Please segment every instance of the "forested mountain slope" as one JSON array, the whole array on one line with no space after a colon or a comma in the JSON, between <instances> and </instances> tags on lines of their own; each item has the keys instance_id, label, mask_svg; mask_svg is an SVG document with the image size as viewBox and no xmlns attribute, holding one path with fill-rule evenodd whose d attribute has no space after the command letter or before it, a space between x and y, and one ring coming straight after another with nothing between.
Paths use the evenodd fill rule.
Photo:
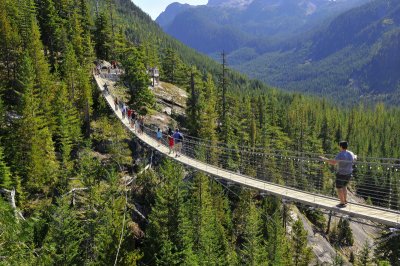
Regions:
<instances>
[{"instance_id":1,"label":"forested mountain slope","mask_svg":"<svg viewBox=\"0 0 400 266\"><path fill-rule=\"evenodd\" d=\"M225 50L228 54L243 47L254 48L253 44L262 40L262 37L268 37L269 42L290 38L296 35L306 32L323 21L365 1L361 0L346 0L342 1L314 0L299 1L293 0L282 0L266 1L262 0L246 1L209 1L208 5L198 6L181 5L177 3L171 4L156 20L166 32L199 51L209 54Z\"/></svg>"},{"instance_id":2,"label":"forested mountain slope","mask_svg":"<svg viewBox=\"0 0 400 266\"><path fill-rule=\"evenodd\" d=\"M157 23L152 20L148 15L143 12L129 0L116 0L112 2L115 9L115 18L116 23L123 25L122 27L125 32L128 39L137 44L142 43L148 49L147 53L151 53L155 56L161 56L158 52L169 47L175 50L183 62L189 66L194 65L203 74L212 73L214 79L220 71L220 67L218 62L188 46L164 32ZM235 71L228 72L231 82L230 89L245 91L257 89L264 90L268 90L268 86L262 83L247 78L247 76ZM94 17L97 1L99 6L107 9L106 0L88 0ZM148 67L154 62L146 62ZM218 56L220 62L222 57Z\"/></svg>"},{"instance_id":3,"label":"forested mountain slope","mask_svg":"<svg viewBox=\"0 0 400 266\"><path fill-rule=\"evenodd\" d=\"M233 54L227 59L235 62L235 68L276 86L291 90L300 91L327 97L343 104L349 104L361 101L372 103L380 100L397 105L399 101L399 78L398 71L400 67L400 62L394 58L400 57L400 1L395 0L391 1L374 1L358 8L353 9L339 16L311 37L300 41L297 45L273 52L266 53L244 63L237 58L243 56L239 53Z\"/></svg>"},{"instance_id":4,"label":"forested mountain slope","mask_svg":"<svg viewBox=\"0 0 400 266\"><path fill-rule=\"evenodd\" d=\"M223 25L234 25L242 19L238 14L258 3L259 8L244 17L252 21L257 19L257 10L264 12L260 2L254 1L243 9L237 9L229 7L192 7L180 12L164 26L168 31L196 49L212 54L216 44L221 45L220 49L225 49L228 53L227 62L233 68L254 78L260 79L268 84L291 91L299 91L314 95L323 96L342 105L351 105L358 102L363 102L368 104L383 101L391 105L399 104L399 61L394 58L399 58L399 10L400 2L396 0L381 1L374 0L324 21L320 20L320 24L309 25L304 28L304 32L297 35L292 35L281 38L270 33L266 36L258 38L251 37L251 30L236 27L235 31ZM160 15L160 19L167 22L168 13L175 14L167 9L164 15ZM287 18L294 19L300 16L294 12L289 14ZM283 24L277 23L264 23L265 27ZM254 27L255 31L258 27L254 24L249 24L249 28ZM287 31L283 29L278 29L279 34ZM282 14L292 9L286 7ZM197 26L199 30L191 30ZM212 33L204 36L205 32ZM302 23L294 23L298 26Z\"/></svg>"}]
</instances>

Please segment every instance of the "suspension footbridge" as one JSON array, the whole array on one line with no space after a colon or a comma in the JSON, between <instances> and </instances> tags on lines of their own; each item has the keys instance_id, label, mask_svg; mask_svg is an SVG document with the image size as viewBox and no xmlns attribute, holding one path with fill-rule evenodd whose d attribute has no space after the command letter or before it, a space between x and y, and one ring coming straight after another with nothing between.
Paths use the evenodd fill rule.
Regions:
<instances>
[{"instance_id":1,"label":"suspension footbridge","mask_svg":"<svg viewBox=\"0 0 400 266\"><path fill-rule=\"evenodd\" d=\"M400 171L399 159L383 158L360 158L355 169L355 177L358 181L355 190L358 197L374 202L367 204L361 200L349 201L346 208L338 208L339 199L333 197L334 171L317 156L321 154L291 151L260 149L248 147L232 147L226 144L214 142L207 140L186 136L183 145L183 154L177 157L170 154L165 137L160 145L156 139L157 135L156 130L146 126L143 133L139 134L129 122L128 118L123 116L120 108L115 109L113 95L104 91L105 77L101 75L94 75L97 85L106 101L116 116L127 129L144 144L164 155L184 165L228 182L256 189L262 193L278 196L286 200L304 204L316 208L322 208L336 213L340 213L349 217L360 218L379 223L396 228L400 228L400 190L399 186L400 176Z\"/></svg>"}]
</instances>

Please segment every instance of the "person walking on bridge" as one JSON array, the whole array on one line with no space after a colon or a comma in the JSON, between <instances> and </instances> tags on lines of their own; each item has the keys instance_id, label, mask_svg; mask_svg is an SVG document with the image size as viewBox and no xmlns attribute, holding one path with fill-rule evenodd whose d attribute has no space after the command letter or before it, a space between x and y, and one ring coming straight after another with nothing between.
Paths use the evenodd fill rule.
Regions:
<instances>
[{"instance_id":1,"label":"person walking on bridge","mask_svg":"<svg viewBox=\"0 0 400 266\"><path fill-rule=\"evenodd\" d=\"M157 145L160 146L161 145L162 137L162 132L160 128L158 128L157 135L157 140L159 144Z\"/></svg>"},{"instance_id":2,"label":"person walking on bridge","mask_svg":"<svg viewBox=\"0 0 400 266\"><path fill-rule=\"evenodd\" d=\"M338 165L338 168L336 176L336 186L338 194L340 201L338 207L342 208L346 207L347 203L347 185L352 175L353 169L352 167L353 163L357 161L357 155L354 155L353 152L347 150L348 145L347 141L340 141L339 144L340 153L336 155L335 160L330 160L325 157L320 156L320 158L324 160L328 163L332 165Z\"/></svg>"},{"instance_id":3,"label":"person walking on bridge","mask_svg":"<svg viewBox=\"0 0 400 266\"><path fill-rule=\"evenodd\" d=\"M174 140L173 135L173 133L170 127L168 130L168 132L167 136L169 143L169 153L170 155L172 151L173 153Z\"/></svg>"},{"instance_id":4,"label":"person walking on bridge","mask_svg":"<svg viewBox=\"0 0 400 266\"><path fill-rule=\"evenodd\" d=\"M104 87L103 85L106 95L107 94L109 93L108 88L108 84L106 83L104 83Z\"/></svg>"},{"instance_id":5,"label":"person walking on bridge","mask_svg":"<svg viewBox=\"0 0 400 266\"><path fill-rule=\"evenodd\" d=\"M139 119L140 132L138 133L143 134L144 132L145 119L144 116L141 116Z\"/></svg>"},{"instance_id":6,"label":"person walking on bridge","mask_svg":"<svg viewBox=\"0 0 400 266\"><path fill-rule=\"evenodd\" d=\"M182 144L181 137L181 132L180 134L179 129L176 129L176 131L174 135L173 135L175 150L176 157L179 157L181 153Z\"/></svg>"}]
</instances>

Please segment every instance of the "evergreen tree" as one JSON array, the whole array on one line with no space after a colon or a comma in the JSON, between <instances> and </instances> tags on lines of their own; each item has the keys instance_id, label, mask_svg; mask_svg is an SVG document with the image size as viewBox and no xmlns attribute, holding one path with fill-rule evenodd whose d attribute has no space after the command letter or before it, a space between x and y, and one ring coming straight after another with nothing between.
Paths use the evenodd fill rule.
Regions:
<instances>
[{"instance_id":1,"label":"evergreen tree","mask_svg":"<svg viewBox=\"0 0 400 266\"><path fill-rule=\"evenodd\" d=\"M341 266L345 265L345 262L341 255L336 251L335 255L331 254L332 261L332 265L335 266Z\"/></svg>"},{"instance_id":2,"label":"evergreen tree","mask_svg":"<svg viewBox=\"0 0 400 266\"><path fill-rule=\"evenodd\" d=\"M203 94L202 92L203 97L199 98L204 102L200 105L202 108L200 114L199 123L201 126L199 130L199 137L209 140L213 141L217 140L216 132L217 120L217 115L215 110L216 104L216 100L215 89L214 84L212 80L212 76L209 74L206 79L203 86Z\"/></svg>"},{"instance_id":3,"label":"evergreen tree","mask_svg":"<svg viewBox=\"0 0 400 266\"><path fill-rule=\"evenodd\" d=\"M220 205L225 200L219 200L219 204L217 205L217 201L214 201L212 196L208 178L200 174L195 176L191 189L193 192L190 201L190 216L193 226L192 234L193 244L193 250L201 263L201 264L224 265L235 262L235 258L228 241L230 238L227 229L224 225L228 221L224 218L226 214L224 214L227 210ZM214 206L219 206L219 208L214 208ZM221 195L219 192L215 195Z\"/></svg>"},{"instance_id":4,"label":"evergreen tree","mask_svg":"<svg viewBox=\"0 0 400 266\"><path fill-rule=\"evenodd\" d=\"M126 210L126 200L128 195L125 195L126 191L121 192L119 187L119 174L113 170L109 172L106 172L107 178L107 184L102 184L96 189L95 193L100 194L99 201L95 203L99 209L101 214L97 214L96 220L98 224L95 229L96 233L94 239L96 254L96 261L104 265L110 265L114 264L120 239L122 238L117 264L121 264L124 262L128 265L135 264L137 259L141 257L140 254L136 248L135 234L133 230L132 231L133 225L129 215L125 214ZM100 193L103 189L106 193Z\"/></svg>"},{"instance_id":5,"label":"evergreen tree","mask_svg":"<svg viewBox=\"0 0 400 266\"><path fill-rule=\"evenodd\" d=\"M339 245L344 246L352 246L354 243L354 239L352 231L350 227L350 224L348 220L341 219L339 220L338 229L338 235Z\"/></svg>"},{"instance_id":6,"label":"evergreen tree","mask_svg":"<svg viewBox=\"0 0 400 266\"><path fill-rule=\"evenodd\" d=\"M83 36L91 38L90 37L90 32L92 25L93 21L91 20L91 16L88 4L88 0L80 0L79 3L79 11L80 19L83 31Z\"/></svg>"},{"instance_id":7,"label":"evergreen tree","mask_svg":"<svg viewBox=\"0 0 400 266\"><path fill-rule=\"evenodd\" d=\"M306 215L307 219L313 223L317 230L321 231L322 233L325 229L326 225L326 219L323 213L315 210L311 210L306 208L303 208L301 211Z\"/></svg>"},{"instance_id":8,"label":"evergreen tree","mask_svg":"<svg viewBox=\"0 0 400 266\"><path fill-rule=\"evenodd\" d=\"M144 63L146 68L150 68L159 66L160 64L159 59L160 57L159 52L159 48L157 44L157 40L154 38L144 41L142 45L142 46L144 50Z\"/></svg>"},{"instance_id":9,"label":"evergreen tree","mask_svg":"<svg viewBox=\"0 0 400 266\"><path fill-rule=\"evenodd\" d=\"M91 31L93 22L92 21L92 17L89 11L87 0L76 0L70 1L66 6L67 10L64 11L68 13L67 18L64 18L64 25L63 31L67 31L64 34L63 40L64 52L66 50L68 43L72 43L75 54L81 66L87 67L88 64L91 64L94 58L94 49L92 41Z\"/></svg>"},{"instance_id":10,"label":"evergreen tree","mask_svg":"<svg viewBox=\"0 0 400 266\"><path fill-rule=\"evenodd\" d=\"M215 217L221 225L220 230L220 240L222 244L223 250L225 253L224 255L228 264L236 264L238 260L237 255L234 249L234 228L229 200L229 196L221 185L214 181L215 180L210 180L210 186L212 198L212 206L214 206Z\"/></svg>"},{"instance_id":11,"label":"evergreen tree","mask_svg":"<svg viewBox=\"0 0 400 266\"><path fill-rule=\"evenodd\" d=\"M370 249L370 245L368 240L366 240L359 254L358 255L358 259L361 265L365 266L369 265L371 260L370 255L371 250Z\"/></svg>"},{"instance_id":12,"label":"evergreen tree","mask_svg":"<svg viewBox=\"0 0 400 266\"><path fill-rule=\"evenodd\" d=\"M350 254L349 262L353 264L355 263L355 256L353 251L351 251Z\"/></svg>"},{"instance_id":13,"label":"evergreen tree","mask_svg":"<svg viewBox=\"0 0 400 266\"><path fill-rule=\"evenodd\" d=\"M60 83L57 89L57 97L53 107L56 125L56 130L54 134L54 139L56 151L60 153L60 170L63 174L59 181L62 191L66 190L69 182L69 178L71 175L73 168L73 162L71 158L72 149L80 143L82 137L81 135L80 122L78 114L74 106L73 105L66 88L65 84Z\"/></svg>"},{"instance_id":14,"label":"evergreen tree","mask_svg":"<svg viewBox=\"0 0 400 266\"><path fill-rule=\"evenodd\" d=\"M11 207L10 204L1 198L0 199L0 231L2 232L0 235L0 252L1 256L0 260L0 264L9 265L15 264L22 265L30 264L32 265L37 263L35 259L36 255L35 256L34 250L31 245L27 245L26 243L31 243L32 241L31 221L19 222L14 215L14 211Z\"/></svg>"},{"instance_id":15,"label":"evergreen tree","mask_svg":"<svg viewBox=\"0 0 400 266\"><path fill-rule=\"evenodd\" d=\"M94 40L95 44L95 50L96 54L99 59L109 60L111 56L111 37L110 22L107 16L103 11L96 19L95 24Z\"/></svg>"},{"instance_id":16,"label":"evergreen tree","mask_svg":"<svg viewBox=\"0 0 400 266\"><path fill-rule=\"evenodd\" d=\"M282 225L282 214L280 209L281 205L279 201L272 197L268 197L263 199L262 210L263 217L268 217L262 220L262 229L263 237L266 241L266 249L268 252L268 258L272 265L292 265L292 252L290 249L290 245L289 241L286 237L286 232Z\"/></svg>"},{"instance_id":17,"label":"evergreen tree","mask_svg":"<svg viewBox=\"0 0 400 266\"><path fill-rule=\"evenodd\" d=\"M85 61L78 63L78 58L75 53L74 47L72 43L68 43L67 48L65 54L65 58L64 62L62 66L62 78L67 85L68 89L68 96L73 105L79 113L81 119L86 123L90 123L87 121L88 117L91 113L92 100L90 80L89 78L90 74L90 69Z\"/></svg>"},{"instance_id":18,"label":"evergreen tree","mask_svg":"<svg viewBox=\"0 0 400 266\"><path fill-rule=\"evenodd\" d=\"M45 57L43 53L43 45L40 39L40 32L39 27L37 21L35 17L32 18L31 26L28 37L28 40L26 40L27 51L31 60L31 63L34 71L30 73L34 79L34 83L33 85L38 98L36 100L38 101L39 107L42 112L42 114L45 118L44 122L48 125L50 130L53 130L54 123L52 114L51 109L51 103L55 97L54 90L54 84L51 77L50 72L49 66Z\"/></svg>"},{"instance_id":19,"label":"evergreen tree","mask_svg":"<svg viewBox=\"0 0 400 266\"><path fill-rule=\"evenodd\" d=\"M82 243L85 261L88 263L94 263L96 260L98 249L96 246L96 241L98 221L98 205L101 201L100 197L99 188L100 181L106 179L107 174L101 166L100 162L95 158L92 157L91 150L87 149L81 151L79 155L79 162L76 167L77 169L77 178L81 178L83 186L87 189L88 196L86 200L86 205L82 217L86 222L83 227L85 234L85 236Z\"/></svg>"},{"instance_id":20,"label":"evergreen tree","mask_svg":"<svg viewBox=\"0 0 400 266\"><path fill-rule=\"evenodd\" d=\"M148 88L149 78L146 72L143 62L143 51L139 50L132 46L127 56L123 62L125 69L125 75L124 73L123 78L125 85L129 88L130 98L130 103L133 108L140 111L142 107L149 107L153 106L154 102L153 95Z\"/></svg>"},{"instance_id":21,"label":"evergreen tree","mask_svg":"<svg viewBox=\"0 0 400 266\"><path fill-rule=\"evenodd\" d=\"M63 51L63 39L61 26L62 24L61 18L58 15L53 0L38 0L36 2L38 13L38 19L42 34L42 39L45 53L49 58L53 67L57 56L57 52Z\"/></svg>"},{"instance_id":22,"label":"evergreen tree","mask_svg":"<svg viewBox=\"0 0 400 266\"><path fill-rule=\"evenodd\" d=\"M64 80L66 83L68 87L69 95L70 100L76 105L76 73L79 66L78 63L73 46L70 42L67 46L65 56L65 60L63 66Z\"/></svg>"},{"instance_id":23,"label":"evergreen tree","mask_svg":"<svg viewBox=\"0 0 400 266\"><path fill-rule=\"evenodd\" d=\"M81 244L84 236L83 232L83 228L80 223L76 210L70 209L70 205L67 199L63 199L53 214L49 226L51 227L47 237L45 246L52 264L62 265L83 264L84 262L83 251L81 248Z\"/></svg>"},{"instance_id":24,"label":"evergreen tree","mask_svg":"<svg viewBox=\"0 0 400 266\"><path fill-rule=\"evenodd\" d=\"M291 240L292 238L293 257L293 261L296 266L299 265L309 265L313 257L312 251L312 247L307 247L307 231L303 228L303 224L301 219L299 218L292 226L292 235Z\"/></svg>"},{"instance_id":25,"label":"evergreen tree","mask_svg":"<svg viewBox=\"0 0 400 266\"><path fill-rule=\"evenodd\" d=\"M127 165L131 165L131 152L128 145L125 141L128 137L125 130L122 125L118 120L113 117L110 118L106 117L102 117L92 124L93 131L92 136L93 142L101 144L107 142L110 144L105 147L107 152L111 155L113 161L117 163L117 167L123 168Z\"/></svg>"},{"instance_id":26,"label":"evergreen tree","mask_svg":"<svg viewBox=\"0 0 400 266\"><path fill-rule=\"evenodd\" d=\"M9 168L6 164L4 160L3 150L1 146L0 149L0 188L12 189L11 188L11 183L10 172Z\"/></svg>"},{"instance_id":27,"label":"evergreen tree","mask_svg":"<svg viewBox=\"0 0 400 266\"><path fill-rule=\"evenodd\" d=\"M106 4L107 11L110 19L109 18L111 29L111 36L114 40L115 34L115 25L114 16L115 5L114 0L105 0Z\"/></svg>"},{"instance_id":28,"label":"evergreen tree","mask_svg":"<svg viewBox=\"0 0 400 266\"><path fill-rule=\"evenodd\" d=\"M18 122L15 134L14 139L18 139L18 144L14 162L15 171L21 175L22 179L22 184L31 192L36 192L46 190L56 182L57 178L57 163L55 158L53 141L49 129L46 125L43 115L39 107L39 100L38 95L34 87L34 69L30 58L26 53L21 63L21 70L19 74L18 81L24 92L22 97L21 114L24 117Z\"/></svg>"},{"instance_id":29,"label":"evergreen tree","mask_svg":"<svg viewBox=\"0 0 400 266\"><path fill-rule=\"evenodd\" d=\"M400 261L400 236L398 235L388 238L390 239L385 239L389 236L387 233L383 233L380 238L380 240L385 240L378 244L375 250L375 258L380 260L384 260L388 261L391 265L395 265L399 263Z\"/></svg>"},{"instance_id":30,"label":"evergreen tree","mask_svg":"<svg viewBox=\"0 0 400 266\"><path fill-rule=\"evenodd\" d=\"M16 78L17 66L18 61L21 51L21 39L18 33L18 30L16 26L12 21L11 17L8 13L8 8L11 3L9 3L5 0L1 0L0 3L0 74L2 78L0 80L0 87L4 86L5 87L12 86ZM17 96L13 90L10 90L5 93L1 92L3 99L5 99L6 103L13 104L17 104Z\"/></svg>"},{"instance_id":31,"label":"evergreen tree","mask_svg":"<svg viewBox=\"0 0 400 266\"><path fill-rule=\"evenodd\" d=\"M252 265L268 265L268 253L265 247L262 235L261 213L258 211L252 196L252 193L246 190L242 190L241 197L238 208L236 210L236 217L237 223L235 226L237 231L236 233L237 241L239 245L239 255L241 264Z\"/></svg>"},{"instance_id":32,"label":"evergreen tree","mask_svg":"<svg viewBox=\"0 0 400 266\"><path fill-rule=\"evenodd\" d=\"M170 83L175 84L175 78L176 72L178 68L179 59L175 51L170 47L168 47L164 52L164 57L162 61L162 67L161 72L163 80Z\"/></svg>"},{"instance_id":33,"label":"evergreen tree","mask_svg":"<svg viewBox=\"0 0 400 266\"><path fill-rule=\"evenodd\" d=\"M181 169L171 162L165 161L160 169L160 174L164 180L164 184L159 187L152 212L149 217L149 224L147 230L144 259L146 263L155 263L159 265L171 265L183 263L195 262L191 251L192 245L189 237L187 239L186 230L191 226L185 218L185 213L183 204L183 200L185 191L182 180L183 177Z\"/></svg>"},{"instance_id":34,"label":"evergreen tree","mask_svg":"<svg viewBox=\"0 0 400 266\"><path fill-rule=\"evenodd\" d=\"M76 56L81 62L88 62L89 58L85 58L91 55L89 53L90 50L86 48L86 45L88 45L90 41L87 36L84 35L83 28L81 24L82 21L78 12L78 10L74 10L73 16L72 16L70 20L71 28L73 28L73 31L68 35L72 36L70 37L70 41L73 45L73 49Z\"/></svg>"},{"instance_id":35,"label":"evergreen tree","mask_svg":"<svg viewBox=\"0 0 400 266\"><path fill-rule=\"evenodd\" d=\"M252 114L251 105L249 97L243 97L240 104L241 108L241 112L238 112L239 117L238 118L238 122L239 126L237 134L239 139L240 139L242 144L245 146L251 146L250 139L250 129L252 126Z\"/></svg>"},{"instance_id":36,"label":"evergreen tree","mask_svg":"<svg viewBox=\"0 0 400 266\"><path fill-rule=\"evenodd\" d=\"M165 49L161 64L162 64L161 72L161 76L164 81L170 83L174 84L178 86L187 86L188 77L191 70L187 68L177 54L177 52L170 47Z\"/></svg>"},{"instance_id":37,"label":"evergreen tree","mask_svg":"<svg viewBox=\"0 0 400 266\"><path fill-rule=\"evenodd\" d=\"M22 38L24 45L25 50L28 46L29 41L29 37L32 28L35 23L35 16L36 12L35 8L35 4L33 0L20 0L22 1L17 1L15 5L15 19L19 29L20 35Z\"/></svg>"},{"instance_id":38,"label":"evergreen tree","mask_svg":"<svg viewBox=\"0 0 400 266\"><path fill-rule=\"evenodd\" d=\"M200 119L202 107L202 102L203 104L202 97L203 97L201 87L202 83L200 77L200 73L194 68L192 68L191 75L190 89L190 93L187 102L187 107L186 111L188 120L188 124L187 126L189 130L190 135L195 136L199 136L200 130L203 126Z\"/></svg>"},{"instance_id":39,"label":"evergreen tree","mask_svg":"<svg viewBox=\"0 0 400 266\"><path fill-rule=\"evenodd\" d=\"M123 29L121 26L116 34L114 45L114 49L117 56L117 58L114 58L122 61L123 61L124 57L125 54L126 56L127 51L132 45L127 39Z\"/></svg>"}]
</instances>

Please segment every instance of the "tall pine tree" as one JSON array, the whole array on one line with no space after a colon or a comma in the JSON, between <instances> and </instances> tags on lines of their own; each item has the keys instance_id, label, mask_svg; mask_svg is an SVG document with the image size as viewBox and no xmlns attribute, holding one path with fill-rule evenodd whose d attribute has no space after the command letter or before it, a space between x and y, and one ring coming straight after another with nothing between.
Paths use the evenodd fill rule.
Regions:
<instances>
[{"instance_id":1,"label":"tall pine tree","mask_svg":"<svg viewBox=\"0 0 400 266\"><path fill-rule=\"evenodd\" d=\"M22 185L29 191L33 193L41 191L48 191L55 183L57 179L57 164L54 151L54 147L50 131L46 124L45 119L39 104L39 99L37 91L34 86L34 80L35 74L33 65L29 55L25 54L21 63L21 70L18 77L19 84L23 90L22 103L20 107L20 113L23 118L18 121L15 132L14 139L18 139L16 153L14 159L14 163L15 171L22 176Z\"/></svg>"},{"instance_id":2,"label":"tall pine tree","mask_svg":"<svg viewBox=\"0 0 400 266\"><path fill-rule=\"evenodd\" d=\"M127 54L127 56L123 62L125 68L125 72L123 78L125 85L129 88L130 98L130 103L132 107L138 110L145 106L149 107L153 106L154 102L153 95L148 88L149 78L146 72L143 61L143 51L134 47L132 47Z\"/></svg>"}]
</instances>

